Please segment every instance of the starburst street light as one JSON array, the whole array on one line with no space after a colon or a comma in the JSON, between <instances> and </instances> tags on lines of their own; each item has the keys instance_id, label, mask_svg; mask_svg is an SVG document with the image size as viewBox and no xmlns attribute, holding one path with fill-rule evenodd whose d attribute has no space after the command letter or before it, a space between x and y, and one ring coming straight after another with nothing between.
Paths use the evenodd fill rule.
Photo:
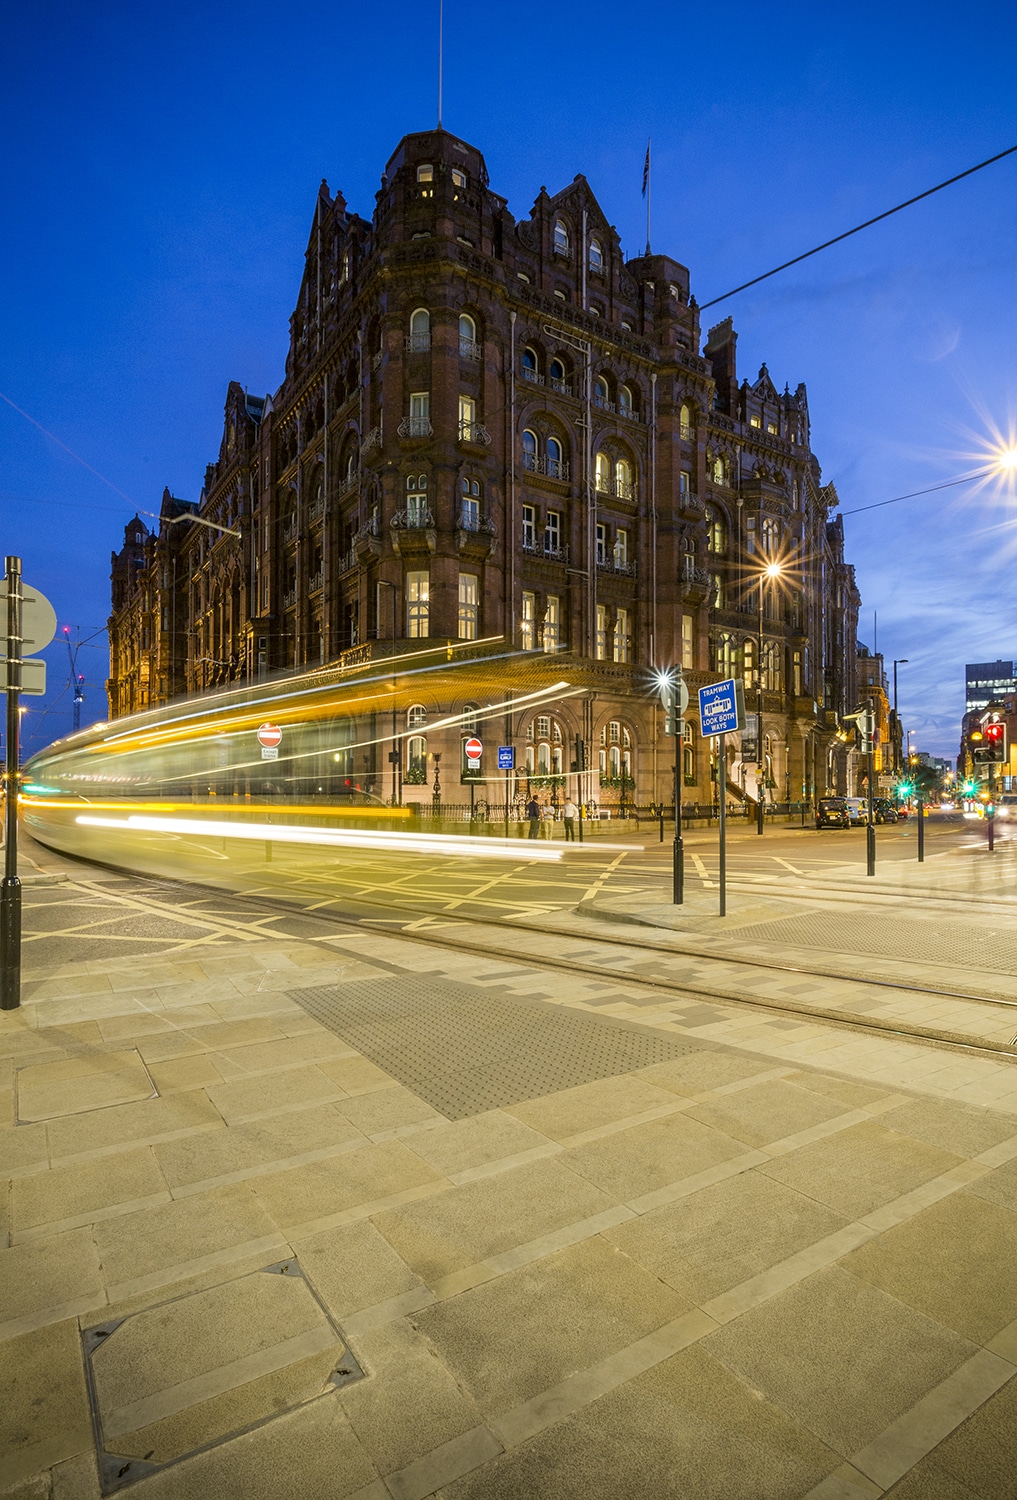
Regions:
<instances>
[{"instance_id":1,"label":"starburst street light","mask_svg":"<svg viewBox=\"0 0 1017 1500\"><path fill-rule=\"evenodd\" d=\"M763 612L764 582L772 583L783 576L784 565L780 560L772 559L761 568L758 583L758 634L756 672L757 694L756 750L757 768L757 834L762 835L764 827L764 801L766 777L766 764L763 732Z\"/></svg>"}]
</instances>

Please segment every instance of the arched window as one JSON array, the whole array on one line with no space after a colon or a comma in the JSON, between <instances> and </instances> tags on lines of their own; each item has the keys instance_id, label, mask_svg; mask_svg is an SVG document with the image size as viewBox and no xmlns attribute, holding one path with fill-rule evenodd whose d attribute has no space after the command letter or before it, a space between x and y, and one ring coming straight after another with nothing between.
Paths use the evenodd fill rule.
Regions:
<instances>
[{"instance_id":1,"label":"arched window","mask_svg":"<svg viewBox=\"0 0 1017 1500\"><path fill-rule=\"evenodd\" d=\"M535 433L528 429L522 435L523 465L525 469L536 471L538 465L539 441Z\"/></svg>"},{"instance_id":2,"label":"arched window","mask_svg":"<svg viewBox=\"0 0 1017 1500\"><path fill-rule=\"evenodd\" d=\"M621 414L632 415L633 411L633 401L631 389L627 385L623 385L619 388L618 397L618 409Z\"/></svg>"},{"instance_id":3,"label":"arched window","mask_svg":"<svg viewBox=\"0 0 1017 1500\"><path fill-rule=\"evenodd\" d=\"M619 459L615 466L615 494L620 498L626 500L632 500L634 490L631 465L626 459Z\"/></svg>"},{"instance_id":4,"label":"arched window","mask_svg":"<svg viewBox=\"0 0 1017 1500\"><path fill-rule=\"evenodd\" d=\"M408 346L409 352L421 352L430 348L430 315L428 310L424 308L418 308L411 313Z\"/></svg>"},{"instance_id":5,"label":"arched window","mask_svg":"<svg viewBox=\"0 0 1017 1500\"><path fill-rule=\"evenodd\" d=\"M468 703L463 706L461 722L461 730L467 734L477 734L479 725L479 707L474 704Z\"/></svg>"},{"instance_id":6,"label":"arched window","mask_svg":"<svg viewBox=\"0 0 1017 1500\"><path fill-rule=\"evenodd\" d=\"M537 745L537 765L536 763L537 774L541 776L546 776L551 774L551 748L549 744L543 741Z\"/></svg>"},{"instance_id":7,"label":"arched window","mask_svg":"<svg viewBox=\"0 0 1017 1500\"><path fill-rule=\"evenodd\" d=\"M459 323L459 334L460 356L465 358L479 359L480 351L476 336L477 331L474 319L469 314L460 314Z\"/></svg>"},{"instance_id":8,"label":"arched window","mask_svg":"<svg viewBox=\"0 0 1017 1500\"><path fill-rule=\"evenodd\" d=\"M727 527L725 519L719 510L713 506L707 506L707 541L708 549L712 554L719 555L725 554L727 550Z\"/></svg>"},{"instance_id":9,"label":"arched window","mask_svg":"<svg viewBox=\"0 0 1017 1500\"><path fill-rule=\"evenodd\" d=\"M406 721L408 730L425 725L427 718L427 711L424 705L417 704L410 706L407 710Z\"/></svg>"},{"instance_id":10,"label":"arched window","mask_svg":"<svg viewBox=\"0 0 1017 1500\"><path fill-rule=\"evenodd\" d=\"M546 474L551 478L563 478L563 472L562 466L563 452L561 443L555 436L551 436L546 439L545 454L546 459L545 468Z\"/></svg>"},{"instance_id":11,"label":"arched window","mask_svg":"<svg viewBox=\"0 0 1017 1500\"><path fill-rule=\"evenodd\" d=\"M777 552L779 532L777 520L772 517L764 517L761 526L761 540L763 552L769 559Z\"/></svg>"},{"instance_id":12,"label":"arched window","mask_svg":"<svg viewBox=\"0 0 1017 1500\"><path fill-rule=\"evenodd\" d=\"M460 524L465 530L475 531L479 530L481 486L477 480L464 477L461 482L462 497L461 506Z\"/></svg>"},{"instance_id":13,"label":"arched window","mask_svg":"<svg viewBox=\"0 0 1017 1500\"><path fill-rule=\"evenodd\" d=\"M592 271L602 271L604 262L602 247L598 239L594 238L589 241L589 266Z\"/></svg>"},{"instance_id":14,"label":"arched window","mask_svg":"<svg viewBox=\"0 0 1017 1500\"><path fill-rule=\"evenodd\" d=\"M521 359L521 367L523 378L533 383L540 383L538 355L532 347L525 347Z\"/></svg>"},{"instance_id":15,"label":"arched window","mask_svg":"<svg viewBox=\"0 0 1017 1500\"><path fill-rule=\"evenodd\" d=\"M595 480L597 492L610 493L610 459L606 453L600 451L596 454L595 465Z\"/></svg>"},{"instance_id":16,"label":"arched window","mask_svg":"<svg viewBox=\"0 0 1017 1500\"><path fill-rule=\"evenodd\" d=\"M416 173L416 179L418 183L431 183L434 179L434 171L433 164L419 164Z\"/></svg>"},{"instance_id":17,"label":"arched window","mask_svg":"<svg viewBox=\"0 0 1017 1500\"><path fill-rule=\"evenodd\" d=\"M553 244L555 253L565 256L571 256L571 247L569 231L563 220L559 219L555 221L553 236Z\"/></svg>"},{"instance_id":18,"label":"arched window","mask_svg":"<svg viewBox=\"0 0 1017 1500\"><path fill-rule=\"evenodd\" d=\"M560 393L571 394L567 381L567 373L565 365L561 359L556 358L551 361L549 368L549 377L552 388Z\"/></svg>"},{"instance_id":19,"label":"arched window","mask_svg":"<svg viewBox=\"0 0 1017 1500\"><path fill-rule=\"evenodd\" d=\"M408 739L406 743L406 769L404 775L405 782L416 785L424 785L426 781L426 765L427 751L426 738L419 736L415 736Z\"/></svg>"},{"instance_id":20,"label":"arched window","mask_svg":"<svg viewBox=\"0 0 1017 1500\"><path fill-rule=\"evenodd\" d=\"M599 376L595 379L594 388L594 405L602 409L614 409L610 400L610 391L606 377Z\"/></svg>"}]
</instances>

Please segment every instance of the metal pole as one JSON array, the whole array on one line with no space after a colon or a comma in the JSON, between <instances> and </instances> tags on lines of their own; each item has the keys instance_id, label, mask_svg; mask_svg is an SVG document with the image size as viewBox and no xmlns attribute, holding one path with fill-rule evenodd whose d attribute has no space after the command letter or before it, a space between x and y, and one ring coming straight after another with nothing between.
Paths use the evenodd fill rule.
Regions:
<instances>
[{"instance_id":1,"label":"metal pole","mask_svg":"<svg viewBox=\"0 0 1017 1500\"><path fill-rule=\"evenodd\" d=\"M988 829L988 852L994 852L994 766L990 761L988 778L989 786L989 811L987 819Z\"/></svg>"},{"instance_id":2,"label":"metal pole","mask_svg":"<svg viewBox=\"0 0 1017 1500\"><path fill-rule=\"evenodd\" d=\"M874 812L874 738L870 733L869 737L868 766L868 801L866 835L867 859L867 876L874 877L876 872L876 846ZM870 714L873 715L873 703L871 698L867 701Z\"/></svg>"},{"instance_id":3,"label":"metal pole","mask_svg":"<svg viewBox=\"0 0 1017 1500\"><path fill-rule=\"evenodd\" d=\"M673 848L673 904L682 905L684 900L684 852L681 821L681 786L683 743L683 720L678 720L679 732L675 740L674 793L675 821L675 832Z\"/></svg>"},{"instance_id":4,"label":"metal pole","mask_svg":"<svg viewBox=\"0 0 1017 1500\"><path fill-rule=\"evenodd\" d=\"M719 759L718 769L719 795L719 915L723 918L726 914L726 735L722 734L718 737Z\"/></svg>"},{"instance_id":5,"label":"metal pole","mask_svg":"<svg viewBox=\"0 0 1017 1500\"><path fill-rule=\"evenodd\" d=\"M0 891L0 1009L10 1010L20 1007L21 884L17 872L18 802L19 780L19 692L21 683L22 601L21 559L8 555L6 563L7 601L6 657L7 679L5 798L5 872Z\"/></svg>"},{"instance_id":6,"label":"metal pole","mask_svg":"<svg viewBox=\"0 0 1017 1500\"><path fill-rule=\"evenodd\" d=\"M758 603L758 654L756 666L757 685L757 764L759 771L757 790L757 834L762 836L764 829L764 807L763 803L766 772L763 733L763 678L762 674L763 642L763 575L760 575L758 583L759 592Z\"/></svg>"},{"instance_id":7,"label":"metal pole","mask_svg":"<svg viewBox=\"0 0 1017 1500\"><path fill-rule=\"evenodd\" d=\"M923 863L925 858L924 843L925 836L924 817L925 805L923 796L920 794L918 800L918 830L917 837L918 861Z\"/></svg>"}]
</instances>

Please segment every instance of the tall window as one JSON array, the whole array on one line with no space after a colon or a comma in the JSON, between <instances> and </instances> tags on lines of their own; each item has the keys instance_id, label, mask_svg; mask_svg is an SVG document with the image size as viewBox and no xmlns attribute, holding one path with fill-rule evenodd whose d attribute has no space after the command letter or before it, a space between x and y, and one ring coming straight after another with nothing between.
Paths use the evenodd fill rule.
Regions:
<instances>
[{"instance_id":1,"label":"tall window","mask_svg":"<svg viewBox=\"0 0 1017 1500\"><path fill-rule=\"evenodd\" d=\"M428 521L427 507L427 475L408 475L406 482L406 522L408 527L424 527Z\"/></svg>"},{"instance_id":2,"label":"tall window","mask_svg":"<svg viewBox=\"0 0 1017 1500\"><path fill-rule=\"evenodd\" d=\"M474 398L460 393L458 406L459 414L459 437L468 440L472 439L476 422L476 402Z\"/></svg>"},{"instance_id":3,"label":"tall window","mask_svg":"<svg viewBox=\"0 0 1017 1500\"><path fill-rule=\"evenodd\" d=\"M475 531L479 528L480 518L480 482L464 477L462 481L462 494L460 524L465 529Z\"/></svg>"},{"instance_id":4,"label":"tall window","mask_svg":"<svg viewBox=\"0 0 1017 1500\"><path fill-rule=\"evenodd\" d=\"M525 504L522 508L522 545L524 550L531 551L535 549L535 506Z\"/></svg>"},{"instance_id":5,"label":"tall window","mask_svg":"<svg viewBox=\"0 0 1017 1500\"><path fill-rule=\"evenodd\" d=\"M545 653L552 653L559 650L561 626L561 602L559 597L547 595L542 635L542 645Z\"/></svg>"},{"instance_id":6,"label":"tall window","mask_svg":"<svg viewBox=\"0 0 1017 1500\"><path fill-rule=\"evenodd\" d=\"M429 436L431 432L430 415L430 395L428 391L411 393L409 400L409 436Z\"/></svg>"},{"instance_id":7,"label":"tall window","mask_svg":"<svg viewBox=\"0 0 1017 1500\"><path fill-rule=\"evenodd\" d=\"M755 679L755 668L756 642L750 637L744 641L742 653L743 678L746 687L751 687Z\"/></svg>"},{"instance_id":8,"label":"tall window","mask_svg":"<svg viewBox=\"0 0 1017 1500\"><path fill-rule=\"evenodd\" d=\"M474 319L467 314L462 314L459 319L459 334L460 356L471 359L479 359L480 351L476 336L476 325Z\"/></svg>"},{"instance_id":9,"label":"tall window","mask_svg":"<svg viewBox=\"0 0 1017 1500\"><path fill-rule=\"evenodd\" d=\"M521 359L521 367L523 378L534 383L539 383L539 366L536 351L530 347L525 347Z\"/></svg>"},{"instance_id":10,"label":"tall window","mask_svg":"<svg viewBox=\"0 0 1017 1500\"><path fill-rule=\"evenodd\" d=\"M477 575L460 573L459 581L458 628L459 640L476 640L478 633L479 595L479 579Z\"/></svg>"},{"instance_id":11,"label":"tall window","mask_svg":"<svg viewBox=\"0 0 1017 1500\"><path fill-rule=\"evenodd\" d=\"M406 574L407 624L407 637L411 639L426 638L429 634L429 573L425 571L411 571Z\"/></svg>"},{"instance_id":12,"label":"tall window","mask_svg":"<svg viewBox=\"0 0 1017 1500\"><path fill-rule=\"evenodd\" d=\"M558 254L566 256L571 255L571 246L568 228L562 219L555 220L553 236L554 251Z\"/></svg>"},{"instance_id":13,"label":"tall window","mask_svg":"<svg viewBox=\"0 0 1017 1500\"><path fill-rule=\"evenodd\" d=\"M629 561L629 532L625 529L619 528L616 533L613 554L614 561L616 568L623 569L627 568Z\"/></svg>"},{"instance_id":14,"label":"tall window","mask_svg":"<svg viewBox=\"0 0 1017 1500\"><path fill-rule=\"evenodd\" d=\"M629 500L633 499L633 489L632 466L626 459L619 459L615 466L615 494L622 499Z\"/></svg>"},{"instance_id":15,"label":"tall window","mask_svg":"<svg viewBox=\"0 0 1017 1500\"><path fill-rule=\"evenodd\" d=\"M616 612L614 631L613 654L614 662L629 662L631 642L629 618L629 610L619 607Z\"/></svg>"},{"instance_id":16,"label":"tall window","mask_svg":"<svg viewBox=\"0 0 1017 1500\"><path fill-rule=\"evenodd\" d=\"M596 659L604 661L607 657L608 631L608 612L606 606L598 604L596 608Z\"/></svg>"},{"instance_id":17,"label":"tall window","mask_svg":"<svg viewBox=\"0 0 1017 1500\"><path fill-rule=\"evenodd\" d=\"M763 554L768 557L773 557L778 548L779 529L776 519L772 517L763 517L761 525L761 539Z\"/></svg>"},{"instance_id":18,"label":"tall window","mask_svg":"<svg viewBox=\"0 0 1017 1500\"><path fill-rule=\"evenodd\" d=\"M594 386L594 404L599 407L606 408L610 407L610 393L607 381L603 376L598 376L595 381Z\"/></svg>"},{"instance_id":19,"label":"tall window","mask_svg":"<svg viewBox=\"0 0 1017 1500\"><path fill-rule=\"evenodd\" d=\"M603 270L603 254L602 247L598 239L594 238L589 241L589 252L588 256L590 269L598 272Z\"/></svg>"},{"instance_id":20,"label":"tall window","mask_svg":"<svg viewBox=\"0 0 1017 1500\"><path fill-rule=\"evenodd\" d=\"M627 385L623 385L619 388L618 397L618 408L620 413L624 414L631 415L633 411L633 401L631 389Z\"/></svg>"},{"instance_id":21,"label":"tall window","mask_svg":"<svg viewBox=\"0 0 1017 1500\"><path fill-rule=\"evenodd\" d=\"M694 617L690 614L682 614L681 666L686 669L692 669L694 665Z\"/></svg>"},{"instance_id":22,"label":"tall window","mask_svg":"<svg viewBox=\"0 0 1017 1500\"><path fill-rule=\"evenodd\" d=\"M680 437L684 440L689 440L692 436L692 420L690 408L687 404L682 404L680 408L679 417L679 423Z\"/></svg>"},{"instance_id":23,"label":"tall window","mask_svg":"<svg viewBox=\"0 0 1017 1500\"><path fill-rule=\"evenodd\" d=\"M714 572L711 576L711 607L715 609L726 609L726 594L723 575Z\"/></svg>"},{"instance_id":24,"label":"tall window","mask_svg":"<svg viewBox=\"0 0 1017 1500\"><path fill-rule=\"evenodd\" d=\"M606 453L599 451L596 455L595 464L596 490L603 493L610 493L610 459Z\"/></svg>"},{"instance_id":25,"label":"tall window","mask_svg":"<svg viewBox=\"0 0 1017 1500\"><path fill-rule=\"evenodd\" d=\"M603 523L597 523L595 536L596 556L596 563L603 566L607 560L607 526Z\"/></svg>"},{"instance_id":26,"label":"tall window","mask_svg":"<svg viewBox=\"0 0 1017 1500\"><path fill-rule=\"evenodd\" d=\"M560 393L570 394L567 384L567 374L565 366L561 359L556 358L551 361L549 368L549 376L552 388Z\"/></svg>"},{"instance_id":27,"label":"tall window","mask_svg":"<svg viewBox=\"0 0 1017 1500\"><path fill-rule=\"evenodd\" d=\"M539 442L535 433L530 430L524 430L522 435L523 467L531 471L536 471L538 464Z\"/></svg>"},{"instance_id":28,"label":"tall window","mask_svg":"<svg viewBox=\"0 0 1017 1500\"><path fill-rule=\"evenodd\" d=\"M725 520L720 511L714 506L707 506L707 540L708 550L715 555L723 555L727 550L727 529Z\"/></svg>"},{"instance_id":29,"label":"tall window","mask_svg":"<svg viewBox=\"0 0 1017 1500\"><path fill-rule=\"evenodd\" d=\"M682 470L679 474L679 494L684 497L690 494L691 490L691 477L688 471Z\"/></svg>"},{"instance_id":30,"label":"tall window","mask_svg":"<svg viewBox=\"0 0 1017 1500\"><path fill-rule=\"evenodd\" d=\"M558 511L548 511L546 519L544 538L545 550L550 553L557 553L561 545L561 517Z\"/></svg>"},{"instance_id":31,"label":"tall window","mask_svg":"<svg viewBox=\"0 0 1017 1500\"><path fill-rule=\"evenodd\" d=\"M408 784L423 785L426 781L426 759L427 755L426 740L423 736L414 736L407 740L405 780Z\"/></svg>"},{"instance_id":32,"label":"tall window","mask_svg":"<svg viewBox=\"0 0 1017 1500\"><path fill-rule=\"evenodd\" d=\"M563 470L562 445L558 439L552 436L547 438L545 450L546 460L546 472L549 478L562 478L566 477Z\"/></svg>"},{"instance_id":33,"label":"tall window","mask_svg":"<svg viewBox=\"0 0 1017 1500\"><path fill-rule=\"evenodd\" d=\"M522 595L522 606L520 628L522 650L531 651L535 649L536 594L524 591Z\"/></svg>"},{"instance_id":34,"label":"tall window","mask_svg":"<svg viewBox=\"0 0 1017 1500\"><path fill-rule=\"evenodd\" d=\"M420 352L426 350L430 347L430 319L429 310L422 308L418 308L411 313L409 344L410 352Z\"/></svg>"}]
</instances>

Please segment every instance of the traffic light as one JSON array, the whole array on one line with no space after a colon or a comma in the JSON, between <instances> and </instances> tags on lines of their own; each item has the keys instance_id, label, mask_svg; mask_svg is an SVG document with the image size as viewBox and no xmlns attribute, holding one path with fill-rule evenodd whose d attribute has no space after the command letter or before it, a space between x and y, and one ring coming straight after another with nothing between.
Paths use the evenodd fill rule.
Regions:
<instances>
[{"instance_id":1,"label":"traffic light","mask_svg":"<svg viewBox=\"0 0 1017 1500\"><path fill-rule=\"evenodd\" d=\"M905 800L911 796L914 790L913 784L907 781L903 781L897 785L896 793L899 800Z\"/></svg>"},{"instance_id":2,"label":"traffic light","mask_svg":"<svg viewBox=\"0 0 1017 1500\"><path fill-rule=\"evenodd\" d=\"M1006 746L1006 725L1001 721L992 721L984 727L984 752L986 763L1001 763L1007 760Z\"/></svg>"}]
</instances>

